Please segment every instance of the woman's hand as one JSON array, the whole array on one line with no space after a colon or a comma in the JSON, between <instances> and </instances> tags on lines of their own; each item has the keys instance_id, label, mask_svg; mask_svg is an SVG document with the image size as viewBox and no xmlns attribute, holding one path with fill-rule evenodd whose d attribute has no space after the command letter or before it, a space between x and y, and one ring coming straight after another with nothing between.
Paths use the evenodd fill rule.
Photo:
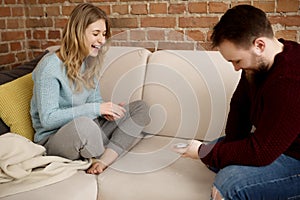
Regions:
<instances>
[{"instance_id":1,"label":"woman's hand","mask_svg":"<svg viewBox=\"0 0 300 200\"><path fill-rule=\"evenodd\" d=\"M188 157L194 159L199 159L198 150L200 146L203 143L197 140L192 140L187 147L183 148L178 148L174 147L171 149L177 153L181 154L183 158L184 157Z\"/></svg>"},{"instance_id":2,"label":"woman's hand","mask_svg":"<svg viewBox=\"0 0 300 200\"><path fill-rule=\"evenodd\" d=\"M100 105L100 113L105 119L109 121L113 121L121 118L125 115L126 111L124 107L123 108L124 104L122 103L121 103L118 105L111 102L105 102L101 104Z\"/></svg>"}]
</instances>

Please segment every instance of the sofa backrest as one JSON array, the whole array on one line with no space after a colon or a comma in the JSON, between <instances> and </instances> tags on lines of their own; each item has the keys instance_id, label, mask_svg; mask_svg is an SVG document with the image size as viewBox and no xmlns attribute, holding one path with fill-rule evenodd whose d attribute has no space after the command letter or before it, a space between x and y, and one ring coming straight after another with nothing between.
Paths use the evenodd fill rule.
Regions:
<instances>
[{"instance_id":1,"label":"sofa backrest","mask_svg":"<svg viewBox=\"0 0 300 200\"><path fill-rule=\"evenodd\" d=\"M125 102L127 103L136 100L142 99L142 93L144 81L146 70L146 66L148 58L152 53L146 49L141 48L129 47L110 47L109 51L105 54L105 62L102 68L100 82L101 86L101 94L105 101L112 101L115 103Z\"/></svg>"},{"instance_id":2,"label":"sofa backrest","mask_svg":"<svg viewBox=\"0 0 300 200\"><path fill-rule=\"evenodd\" d=\"M215 51L162 50L152 53L144 48L126 47L111 47L106 56L105 63L102 70L101 85L102 96L107 100L111 100L116 103L123 102L128 102L139 99L143 99L150 107L150 113L151 121L144 131L153 134L165 136L173 136L190 139L194 138L209 141L223 134L229 108L229 103L240 76L240 72L235 72L231 64L224 60L220 53Z\"/></svg>"}]
</instances>

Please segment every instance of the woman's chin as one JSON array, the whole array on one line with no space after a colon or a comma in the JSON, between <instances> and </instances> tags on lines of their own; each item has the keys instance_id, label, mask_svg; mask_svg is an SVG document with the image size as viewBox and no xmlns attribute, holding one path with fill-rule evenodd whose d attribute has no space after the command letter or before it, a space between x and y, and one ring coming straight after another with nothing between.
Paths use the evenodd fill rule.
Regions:
<instances>
[{"instance_id":1,"label":"woman's chin","mask_svg":"<svg viewBox=\"0 0 300 200\"><path fill-rule=\"evenodd\" d=\"M89 56L94 57L98 56L99 51L98 50L94 50L90 52Z\"/></svg>"}]
</instances>

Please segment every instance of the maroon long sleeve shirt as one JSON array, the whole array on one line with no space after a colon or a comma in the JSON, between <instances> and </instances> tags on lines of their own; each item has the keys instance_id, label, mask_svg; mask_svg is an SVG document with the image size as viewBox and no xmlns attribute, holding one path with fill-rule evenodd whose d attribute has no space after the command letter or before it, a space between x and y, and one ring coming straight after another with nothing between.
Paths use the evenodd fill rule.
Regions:
<instances>
[{"instance_id":1,"label":"maroon long sleeve shirt","mask_svg":"<svg viewBox=\"0 0 300 200\"><path fill-rule=\"evenodd\" d=\"M270 69L261 79L254 84L249 83L243 72L239 83L230 103L230 110L227 122L225 139L215 144L202 144L199 149L199 157L207 165L221 169L229 165L263 166L271 163L282 154L285 154L300 160L300 44L290 41L280 40L284 45L283 51L276 55L273 65ZM257 129L251 134L252 125Z\"/></svg>"}]
</instances>

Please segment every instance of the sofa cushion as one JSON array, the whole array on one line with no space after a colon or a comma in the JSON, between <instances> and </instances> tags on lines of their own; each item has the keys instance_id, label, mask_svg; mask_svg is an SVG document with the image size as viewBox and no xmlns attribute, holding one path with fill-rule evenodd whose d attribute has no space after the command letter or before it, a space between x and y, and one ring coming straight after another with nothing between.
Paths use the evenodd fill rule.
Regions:
<instances>
[{"instance_id":1,"label":"sofa cushion","mask_svg":"<svg viewBox=\"0 0 300 200\"><path fill-rule=\"evenodd\" d=\"M14 68L11 70L4 70L0 71L0 85L16 79L29 73L33 71L37 64L43 56L47 53L48 53L48 50L45 51L32 60Z\"/></svg>"},{"instance_id":2,"label":"sofa cushion","mask_svg":"<svg viewBox=\"0 0 300 200\"><path fill-rule=\"evenodd\" d=\"M82 171L79 171L74 175L60 182L43 187L33 190L1 198L1 200L58 200L62 199L65 200L97 200L97 183L95 175L89 175Z\"/></svg>"},{"instance_id":3,"label":"sofa cushion","mask_svg":"<svg viewBox=\"0 0 300 200\"><path fill-rule=\"evenodd\" d=\"M10 131L10 128L5 124L1 118L0 119L0 135L1 135Z\"/></svg>"},{"instance_id":4,"label":"sofa cushion","mask_svg":"<svg viewBox=\"0 0 300 200\"><path fill-rule=\"evenodd\" d=\"M108 101L112 101L116 103L124 102L128 103L135 100L142 100L142 94L144 79L146 71L146 65L149 55L152 53L146 49L137 47L110 47L108 51L105 56L105 61L102 69L100 82L101 90L101 94L104 100Z\"/></svg>"},{"instance_id":5,"label":"sofa cushion","mask_svg":"<svg viewBox=\"0 0 300 200\"><path fill-rule=\"evenodd\" d=\"M225 61L219 52L208 51L161 50L153 53L143 48L135 47L111 47L106 56L105 63L102 70L101 83L101 92L105 100L111 100L115 102L127 102L139 99L143 99L150 107L151 123L148 124L144 131L149 133L167 136L173 136L192 139L193 138L210 141L218 137L222 132L224 135L224 128L229 108L230 99L240 77L240 72L235 72L230 63Z\"/></svg>"},{"instance_id":6,"label":"sofa cushion","mask_svg":"<svg viewBox=\"0 0 300 200\"><path fill-rule=\"evenodd\" d=\"M11 132L19 134L31 140L33 139L34 129L33 131L32 124L30 114L30 102L32 95L33 82L31 77L31 73L30 73L15 80L7 83L0 86L0 117L5 123L5 124L9 126Z\"/></svg>"},{"instance_id":7,"label":"sofa cushion","mask_svg":"<svg viewBox=\"0 0 300 200\"><path fill-rule=\"evenodd\" d=\"M218 52L174 50L170 51L165 50L155 52L149 57L143 93L143 99L151 106L150 113L152 121L150 125L146 127L145 132L161 135L188 138L194 138L202 140L210 141L218 137L224 130L230 99L239 79L240 73L235 72L230 63L225 61L223 57Z\"/></svg>"},{"instance_id":8,"label":"sofa cushion","mask_svg":"<svg viewBox=\"0 0 300 200\"><path fill-rule=\"evenodd\" d=\"M41 54L34 59L21 65L16 67L11 70L1 70L0 73L0 85L14 80L31 72L33 72L32 71L43 56L47 53L48 53L48 50L47 50ZM6 133L10 131L10 128L5 124L1 118L0 119L0 135Z\"/></svg>"},{"instance_id":9,"label":"sofa cushion","mask_svg":"<svg viewBox=\"0 0 300 200\"><path fill-rule=\"evenodd\" d=\"M167 200L180 200L187 199L192 200L205 199L209 199L210 195L210 189L212 185L215 174L209 170L207 168L200 160L196 160L180 157L172 151L170 149L173 144L179 142L186 141L184 140L161 136L152 136L144 139L138 144L128 153L123 157L117 161L101 174L98 177L98 198L102 200L117 200L122 199L139 200L142 198L145 200L162 199Z\"/></svg>"}]
</instances>

